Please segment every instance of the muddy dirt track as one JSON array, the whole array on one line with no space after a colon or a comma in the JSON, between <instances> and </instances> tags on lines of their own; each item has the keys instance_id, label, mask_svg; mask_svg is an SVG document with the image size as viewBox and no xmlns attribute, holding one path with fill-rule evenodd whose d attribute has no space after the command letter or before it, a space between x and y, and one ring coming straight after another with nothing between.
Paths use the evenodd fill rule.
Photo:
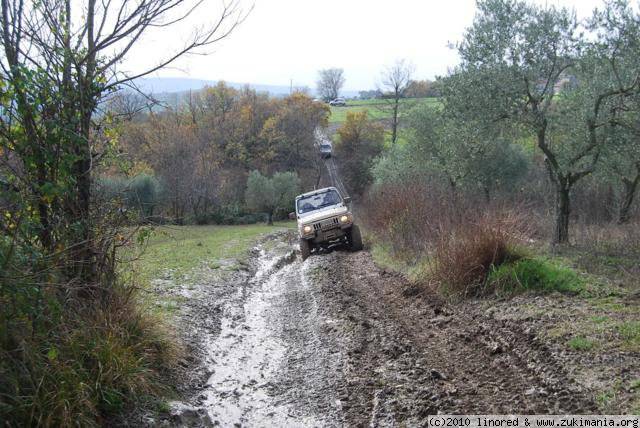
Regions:
<instances>
[{"instance_id":1,"label":"muddy dirt track","mask_svg":"<svg viewBox=\"0 0 640 428\"><path fill-rule=\"evenodd\" d=\"M203 275L198 286L190 290L181 315L182 327L194 354L190 360L184 362L181 392L187 399L172 404L171 414L153 422L154 426L424 426L427 414L446 413L552 413L595 413L595 405L569 377L551 352L537 340L535 333L514 322L499 320L469 306L444 304L435 295L407 283L402 277L377 269L366 251L355 253L339 251L311 257L303 263L294 251L295 243L290 232L269 236L253 250L249 264L220 275Z\"/></svg>"}]
</instances>

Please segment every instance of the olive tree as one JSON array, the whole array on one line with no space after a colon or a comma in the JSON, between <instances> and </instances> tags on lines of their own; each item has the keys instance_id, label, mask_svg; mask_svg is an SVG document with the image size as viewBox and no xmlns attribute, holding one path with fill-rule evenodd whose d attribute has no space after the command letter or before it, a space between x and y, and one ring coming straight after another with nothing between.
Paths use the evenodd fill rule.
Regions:
<instances>
[{"instance_id":1,"label":"olive tree","mask_svg":"<svg viewBox=\"0 0 640 428\"><path fill-rule=\"evenodd\" d=\"M376 165L374 171L377 180L401 183L407 180L417 179L426 183L434 177L440 177L448 183L452 196L456 196L459 191L481 192L488 201L495 190L506 184L514 184L524 176L527 170L528 162L521 149L513 143L507 130L486 126L470 120L459 121L442 111L426 105L418 105L407 114L407 143L401 146L396 146L382 159Z\"/></svg>"},{"instance_id":2,"label":"olive tree","mask_svg":"<svg viewBox=\"0 0 640 428\"><path fill-rule=\"evenodd\" d=\"M598 171L597 178L612 185L617 195L617 220L619 224L627 223L630 219L633 204L637 197L637 193L640 188L640 93L628 98L626 103L617 106L616 113L610 129L609 142L603 149L602 156L602 168Z\"/></svg>"},{"instance_id":3,"label":"olive tree","mask_svg":"<svg viewBox=\"0 0 640 428\"><path fill-rule=\"evenodd\" d=\"M552 239L553 243L563 243L569 240L570 194L575 184L595 170L603 146L606 141L613 108L638 88L638 67L621 74L621 64L628 64L637 51L637 17L624 1L607 3L605 12L598 13L582 28L574 13L564 8L536 6L521 0L483 0L478 2L478 12L473 24L465 33L463 40L458 46L462 64L445 80L443 90L447 107L461 115L491 123L506 121L529 132L544 157L545 165L555 192L555 219Z\"/></svg>"},{"instance_id":4,"label":"olive tree","mask_svg":"<svg viewBox=\"0 0 640 428\"><path fill-rule=\"evenodd\" d=\"M245 200L247 207L256 212L267 214L267 220L269 225L273 224L273 217L277 210L285 210L291 208L300 188L300 182L297 174L290 172L280 172L276 173L271 177L264 176L258 171L254 170L249 175L247 181L247 186L245 194Z\"/></svg>"},{"instance_id":5,"label":"olive tree","mask_svg":"<svg viewBox=\"0 0 640 428\"><path fill-rule=\"evenodd\" d=\"M639 142L640 134L637 129L615 126L612 130L612 142L603 149L602 160L602 167L598 174L599 178L613 186L617 194L617 222L622 225L630 220L631 210L638 190L640 186L640 146Z\"/></svg>"}]
</instances>

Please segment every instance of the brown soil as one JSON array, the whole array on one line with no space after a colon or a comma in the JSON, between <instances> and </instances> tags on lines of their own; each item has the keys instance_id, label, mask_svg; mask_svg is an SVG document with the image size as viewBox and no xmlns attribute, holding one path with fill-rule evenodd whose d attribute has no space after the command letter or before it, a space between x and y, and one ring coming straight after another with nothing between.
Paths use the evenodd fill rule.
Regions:
<instances>
[{"instance_id":1,"label":"brown soil","mask_svg":"<svg viewBox=\"0 0 640 428\"><path fill-rule=\"evenodd\" d=\"M531 414L580 414L630 411L636 392L628 385L640 377L637 352L620 348L599 352L571 351L565 344L572 332L559 327L577 325L591 306L577 297L524 295L506 300L479 300L453 304L442 301L435 293L375 266L368 252L335 251L310 257L305 263L292 255L291 237L281 234L267 239L253 252L252 262L243 270L223 277L204 276L182 311L181 322L187 329L194 357L184 369L181 391L184 399L173 404L170 413L144 421L149 425L174 426L424 426L427 414L485 414L508 413ZM599 393L617 385L616 398L605 406L598 399ZM637 311L630 310L627 316L638 319Z\"/></svg>"}]
</instances>

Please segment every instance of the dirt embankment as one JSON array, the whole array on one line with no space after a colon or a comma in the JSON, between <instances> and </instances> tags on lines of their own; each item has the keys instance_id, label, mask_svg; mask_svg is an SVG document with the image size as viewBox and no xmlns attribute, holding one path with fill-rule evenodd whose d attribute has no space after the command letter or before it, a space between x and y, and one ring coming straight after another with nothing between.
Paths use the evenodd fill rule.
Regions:
<instances>
[{"instance_id":1,"label":"dirt embankment","mask_svg":"<svg viewBox=\"0 0 640 428\"><path fill-rule=\"evenodd\" d=\"M174 426L423 426L428 413L598 413L592 386L580 379L578 366L588 364L549 346L542 334L546 324L525 317L508 302L481 301L452 305L443 302L435 295L411 285L402 277L376 268L367 252L353 253L339 251L312 257L303 263L295 254L290 234L271 235L254 249L250 263L224 273L204 273L195 287L188 291L175 286L172 292L188 294L179 317L194 359L186 361L181 375L183 400L172 404L172 410L159 418L145 420L151 425ZM619 355L606 375L636 376L633 355Z\"/></svg>"}]
</instances>

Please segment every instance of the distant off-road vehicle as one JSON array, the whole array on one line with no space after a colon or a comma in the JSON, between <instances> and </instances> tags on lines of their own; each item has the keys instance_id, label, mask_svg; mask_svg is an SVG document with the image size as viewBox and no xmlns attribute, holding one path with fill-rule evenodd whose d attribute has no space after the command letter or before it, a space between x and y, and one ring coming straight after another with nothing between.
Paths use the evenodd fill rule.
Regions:
<instances>
[{"instance_id":1,"label":"distant off-road vehicle","mask_svg":"<svg viewBox=\"0 0 640 428\"><path fill-rule=\"evenodd\" d=\"M347 205L350 201L350 197L342 197L336 188L328 187L303 194L296 197L295 202L296 212L289 215L297 219L301 253L304 260L314 251L320 248L327 248L333 245L343 243L349 246L352 251L358 251L363 249L361 234L359 228L354 222L354 218Z\"/></svg>"},{"instance_id":2,"label":"distant off-road vehicle","mask_svg":"<svg viewBox=\"0 0 640 428\"><path fill-rule=\"evenodd\" d=\"M323 142L319 145L319 151L322 158L328 158L332 156L332 146L330 142L327 141Z\"/></svg>"},{"instance_id":3,"label":"distant off-road vehicle","mask_svg":"<svg viewBox=\"0 0 640 428\"><path fill-rule=\"evenodd\" d=\"M329 103L329 105L334 106L346 106L346 101L343 99L345 98L338 98L331 100Z\"/></svg>"}]
</instances>

